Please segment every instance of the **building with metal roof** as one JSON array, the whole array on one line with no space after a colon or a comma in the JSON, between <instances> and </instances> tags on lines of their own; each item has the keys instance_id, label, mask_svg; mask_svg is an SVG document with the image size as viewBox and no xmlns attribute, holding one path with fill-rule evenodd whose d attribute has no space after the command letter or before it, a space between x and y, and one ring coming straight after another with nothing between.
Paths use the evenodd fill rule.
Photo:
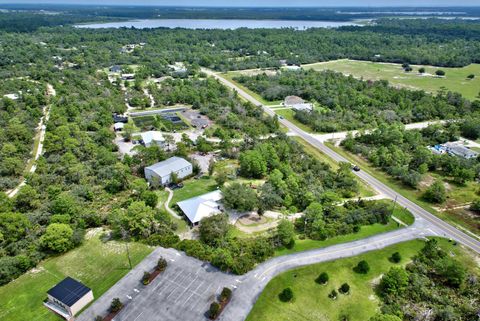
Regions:
<instances>
[{"instance_id":1,"label":"building with metal roof","mask_svg":"<svg viewBox=\"0 0 480 321\"><path fill-rule=\"evenodd\" d=\"M182 211L189 220L192 225L197 225L203 218L218 214L222 212L222 207L220 201L222 198L222 194L220 190L218 190L205 194L176 203Z\"/></svg>"},{"instance_id":2,"label":"building with metal roof","mask_svg":"<svg viewBox=\"0 0 480 321\"><path fill-rule=\"evenodd\" d=\"M189 176L193 174L193 167L191 163L184 159L179 157L172 157L166 160L147 167L145 167L144 174L145 172L145 177L151 185L156 186L160 186L170 184L172 179L171 177L172 173L176 174L178 179L182 179Z\"/></svg>"}]
</instances>

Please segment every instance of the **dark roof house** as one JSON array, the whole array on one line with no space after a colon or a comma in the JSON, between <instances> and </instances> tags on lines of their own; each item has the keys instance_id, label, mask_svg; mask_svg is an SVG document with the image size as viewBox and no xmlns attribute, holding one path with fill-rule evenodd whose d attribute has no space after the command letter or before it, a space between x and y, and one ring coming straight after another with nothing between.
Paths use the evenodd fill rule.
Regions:
<instances>
[{"instance_id":1,"label":"dark roof house","mask_svg":"<svg viewBox=\"0 0 480 321\"><path fill-rule=\"evenodd\" d=\"M92 301L93 301L93 295L92 290L80 282L70 277L67 277L47 292L48 299L43 304L48 308L54 312L67 320L71 320L75 314L76 314Z\"/></svg>"}]
</instances>

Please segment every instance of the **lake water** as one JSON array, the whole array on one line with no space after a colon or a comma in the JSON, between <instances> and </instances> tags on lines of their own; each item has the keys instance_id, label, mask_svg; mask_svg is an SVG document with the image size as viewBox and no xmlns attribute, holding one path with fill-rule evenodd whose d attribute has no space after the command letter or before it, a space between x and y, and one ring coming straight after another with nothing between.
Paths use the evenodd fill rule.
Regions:
<instances>
[{"instance_id":1,"label":"lake water","mask_svg":"<svg viewBox=\"0 0 480 321\"><path fill-rule=\"evenodd\" d=\"M101 23L81 24L74 26L78 28L89 28L93 29L104 28L120 28L124 27L129 28L134 27L138 29L153 28L157 28L161 27L168 28L205 29L229 29L248 28L252 29L265 28L271 28L275 29L284 28L306 29L311 28L332 28L351 25L358 25L352 22L318 21L303 21L281 20L247 20L197 19L145 19L143 20L136 20L117 22Z\"/></svg>"}]
</instances>

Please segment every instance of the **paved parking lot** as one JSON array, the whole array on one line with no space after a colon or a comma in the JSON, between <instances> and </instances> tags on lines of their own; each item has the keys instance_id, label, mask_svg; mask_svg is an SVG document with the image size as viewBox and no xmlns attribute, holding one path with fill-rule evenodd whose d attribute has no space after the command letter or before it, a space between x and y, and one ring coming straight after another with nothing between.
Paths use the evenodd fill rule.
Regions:
<instances>
[{"instance_id":1,"label":"paved parking lot","mask_svg":"<svg viewBox=\"0 0 480 321\"><path fill-rule=\"evenodd\" d=\"M113 297L117 297L126 304L123 310L115 317L113 321L134 321L207 320L206 314L210 305L220 293L223 287L228 287L234 290L241 282L238 276L227 274L222 272L208 264L187 256L183 253L170 249L157 248L146 260L148 264L136 268L112 288L83 313L79 316L78 321L93 320L95 315L104 315ZM161 274L148 286L144 286L139 282L144 271L153 269L160 255L168 260L168 268Z\"/></svg>"}]
</instances>

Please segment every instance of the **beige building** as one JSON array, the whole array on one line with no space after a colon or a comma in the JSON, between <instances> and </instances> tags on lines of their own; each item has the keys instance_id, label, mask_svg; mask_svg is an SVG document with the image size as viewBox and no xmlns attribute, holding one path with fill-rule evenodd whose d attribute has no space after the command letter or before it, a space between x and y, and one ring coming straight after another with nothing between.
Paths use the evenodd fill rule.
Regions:
<instances>
[{"instance_id":1,"label":"beige building","mask_svg":"<svg viewBox=\"0 0 480 321\"><path fill-rule=\"evenodd\" d=\"M74 316L90 303L94 299L92 290L73 278L67 277L47 292L47 298L44 302L44 305L54 313L69 321L73 321Z\"/></svg>"}]
</instances>

